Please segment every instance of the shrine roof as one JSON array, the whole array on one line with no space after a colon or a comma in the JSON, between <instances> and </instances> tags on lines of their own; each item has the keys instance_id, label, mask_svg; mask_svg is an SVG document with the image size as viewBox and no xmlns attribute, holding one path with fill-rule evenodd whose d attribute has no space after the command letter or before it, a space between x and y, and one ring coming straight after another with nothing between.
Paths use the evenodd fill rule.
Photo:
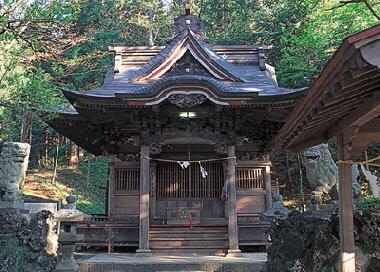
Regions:
<instances>
[{"instance_id":1,"label":"shrine roof","mask_svg":"<svg viewBox=\"0 0 380 272\"><path fill-rule=\"evenodd\" d=\"M115 54L115 63L113 71L109 71L102 87L84 91L64 91L70 97L75 96L105 98L121 96L129 96L138 97L157 92L164 85L170 83L178 85L183 84L197 84L204 83L210 85L218 92L225 96L239 94L251 94L255 96L269 96L282 95L296 92L300 89L288 89L279 87L276 80L274 68L265 63L265 56L264 51L269 47L263 47L252 45L210 45L204 34L198 18L192 15L186 15L176 20L173 38L164 46L135 46L131 47L123 46L109 47Z\"/></svg>"},{"instance_id":2,"label":"shrine roof","mask_svg":"<svg viewBox=\"0 0 380 272\"><path fill-rule=\"evenodd\" d=\"M305 95L297 104L274 140L277 149L287 152L296 152L305 148L325 142L338 135L355 135L350 137L357 140L352 142L351 151L355 144L365 148L367 143L380 138L380 94L379 90L380 76L380 24L355 34L345 39L318 76Z\"/></svg>"},{"instance_id":3,"label":"shrine roof","mask_svg":"<svg viewBox=\"0 0 380 272\"><path fill-rule=\"evenodd\" d=\"M188 82L197 83L207 83L215 87L219 92L232 95L240 93L254 93L260 96L267 96L280 95L292 93L299 91L301 89L291 89L283 88L273 85L270 79L259 71L256 77L247 82L235 82L219 81L208 77L196 75L184 75L165 78L150 82L140 83L132 83L121 80L113 80L100 88L84 91L69 91L69 92L84 96L107 97L116 97L123 94L137 96L152 93L161 86L170 82L175 83L184 83ZM245 72L248 68L246 67L240 67L240 71ZM259 70L254 67L249 67L253 70Z\"/></svg>"}]
</instances>

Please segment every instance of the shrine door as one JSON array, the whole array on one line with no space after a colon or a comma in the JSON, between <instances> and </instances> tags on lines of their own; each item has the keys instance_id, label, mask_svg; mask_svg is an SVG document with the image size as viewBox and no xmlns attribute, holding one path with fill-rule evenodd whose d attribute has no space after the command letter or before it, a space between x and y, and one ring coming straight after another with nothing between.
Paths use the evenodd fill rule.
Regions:
<instances>
[{"instance_id":1,"label":"shrine door","mask_svg":"<svg viewBox=\"0 0 380 272\"><path fill-rule=\"evenodd\" d=\"M201 164L197 163L192 163L186 168L182 168L179 163L165 162L157 162L155 169L156 176L155 193L155 215L156 219L166 223L186 223L188 219L187 213L191 210L193 218L192 219L194 223L203 223L208 222L214 218L224 218L224 202L221 198L225 181L225 170L222 162L206 162ZM201 165L208 174L204 177L202 176Z\"/></svg>"}]
</instances>

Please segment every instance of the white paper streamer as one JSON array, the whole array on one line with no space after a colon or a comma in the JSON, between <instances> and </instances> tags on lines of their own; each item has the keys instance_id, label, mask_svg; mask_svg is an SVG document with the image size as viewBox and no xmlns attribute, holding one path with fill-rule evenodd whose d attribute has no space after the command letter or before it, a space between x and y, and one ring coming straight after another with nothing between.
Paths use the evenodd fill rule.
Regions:
<instances>
[{"instance_id":1,"label":"white paper streamer","mask_svg":"<svg viewBox=\"0 0 380 272\"><path fill-rule=\"evenodd\" d=\"M208 174L204 167L202 166L200 160L199 163L200 169L202 177L202 178L206 178Z\"/></svg>"},{"instance_id":2,"label":"white paper streamer","mask_svg":"<svg viewBox=\"0 0 380 272\"><path fill-rule=\"evenodd\" d=\"M185 162L178 162L180 165L182 169L187 169L190 164L188 161L183 161Z\"/></svg>"}]
</instances>

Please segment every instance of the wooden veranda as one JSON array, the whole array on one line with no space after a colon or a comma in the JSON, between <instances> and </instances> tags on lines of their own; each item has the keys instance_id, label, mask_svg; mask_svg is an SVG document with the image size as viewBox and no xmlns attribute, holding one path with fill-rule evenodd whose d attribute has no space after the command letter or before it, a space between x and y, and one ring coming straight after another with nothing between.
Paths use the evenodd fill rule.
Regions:
<instances>
[{"instance_id":1,"label":"wooden veranda","mask_svg":"<svg viewBox=\"0 0 380 272\"><path fill-rule=\"evenodd\" d=\"M340 219L340 270L346 272L355 270L354 236L352 204L351 167L352 163L360 161L364 150L368 147L368 144L380 141L380 25L379 25L347 38L330 60L306 94L300 101L275 139L276 147L285 152L297 152L305 148L325 142L332 138L336 139L338 155Z\"/></svg>"}]
</instances>

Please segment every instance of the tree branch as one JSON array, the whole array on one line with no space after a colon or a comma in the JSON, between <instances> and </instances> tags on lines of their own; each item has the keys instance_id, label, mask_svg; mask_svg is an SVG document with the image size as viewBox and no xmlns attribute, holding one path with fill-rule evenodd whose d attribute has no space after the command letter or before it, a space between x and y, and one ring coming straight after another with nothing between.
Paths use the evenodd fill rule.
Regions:
<instances>
[{"instance_id":1,"label":"tree branch","mask_svg":"<svg viewBox=\"0 0 380 272\"><path fill-rule=\"evenodd\" d=\"M369 0L362 0L362 2L366 5L369 10L377 19L378 20L380 21L380 17L376 12L368 1Z\"/></svg>"},{"instance_id":2,"label":"tree branch","mask_svg":"<svg viewBox=\"0 0 380 272\"><path fill-rule=\"evenodd\" d=\"M339 8L349 4L358 3L363 3L375 18L380 21L380 15L375 11L373 7L368 1L369 0L343 0L339 1L340 5L337 6L330 9L330 10L333 9Z\"/></svg>"}]
</instances>

